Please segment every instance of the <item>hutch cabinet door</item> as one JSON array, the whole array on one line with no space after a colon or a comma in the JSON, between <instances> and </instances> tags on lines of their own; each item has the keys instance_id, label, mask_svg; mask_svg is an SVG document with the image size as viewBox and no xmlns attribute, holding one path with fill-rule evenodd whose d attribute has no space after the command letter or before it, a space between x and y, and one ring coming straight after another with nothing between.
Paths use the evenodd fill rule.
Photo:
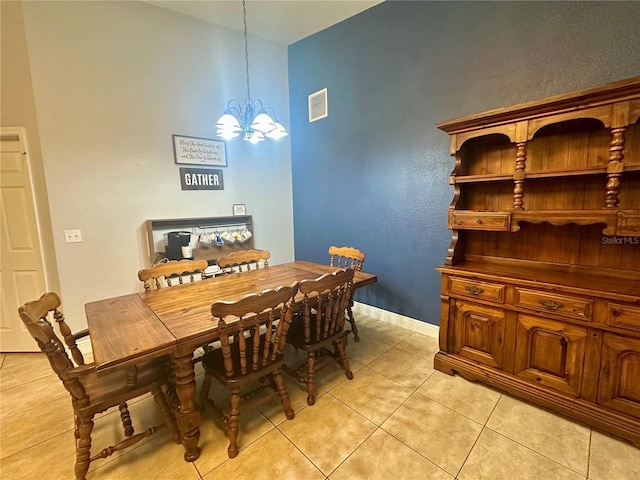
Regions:
<instances>
[{"instance_id":1,"label":"hutch cabinet door","mask_svg":"<svg viewBox=\"0 0 640 480\"><path fill-rule=\"evenodd\" d=\"M587 331L586 328L561 322L518 313L516 329L516 344L514 368L514 374L538 384L551 388L576 397L580 397Z\"/></svg>"},{"instance_id":2,"label":"hutch cabinet door","mask_svg":"<svg viewBox=\"0 0 640 480\"><path fill-rule=\"evenodd\" d=\"M454 353L489 366L499 368L503 367L505 314L502 309L460 301L458 300L455 305L455 324L454 328L455 332Z\"/></svg>"},{"instance_id":3,"label":"hutch cabinet door","mask_svg":"<svg viewBox=\"0 0 640 480\"><path fill-rule=\"evenodd\" d=\"M599 387L598 392L598 403L609 408L640 418L640 339L621 336L606 332L604 335Z\"/></svg>"}]
</instances>

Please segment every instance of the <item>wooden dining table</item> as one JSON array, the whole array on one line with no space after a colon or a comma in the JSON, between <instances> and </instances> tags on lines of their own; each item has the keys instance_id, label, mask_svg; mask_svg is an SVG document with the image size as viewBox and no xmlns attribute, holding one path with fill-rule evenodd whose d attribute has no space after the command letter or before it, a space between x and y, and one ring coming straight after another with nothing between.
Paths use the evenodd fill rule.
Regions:
<instances>
[{"instance_id":1,"label":"wooden dining table","mask_svg":"<svg viewBox=\"0 0 640 480\"><path fill-rule=\"evenodd\" d=\"M235 301L246 295L317 277L335 271L335 267L303 261L295 261L239 273L217 276L201 281L125 295L87 303L85 308L96 370L99 374L132 366L142 361L168 355L171 359L175 382L175 391L179 404L177 410L177 422L185 452L184 459L191 462L200 456L199 442L201 415L195 400L196 389L193 356L196 349L217 340L217 323L212 321L210 310L212 304L218 301ZM354 278L354 289L375 283L377 279L376 275L357 271ZM297 294L294 308L301 308L302 295Z\"/></svg>"}]
</instances>

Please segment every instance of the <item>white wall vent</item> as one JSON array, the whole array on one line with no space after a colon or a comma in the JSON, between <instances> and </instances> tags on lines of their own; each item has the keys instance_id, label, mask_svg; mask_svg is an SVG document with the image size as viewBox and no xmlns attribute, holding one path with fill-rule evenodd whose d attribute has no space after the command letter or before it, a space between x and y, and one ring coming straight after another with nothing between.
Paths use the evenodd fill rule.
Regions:
<instances>
[{"instance_id":1,"label":"white wall vent","mask_svg":"<svg viewBox=\"0 0 640 480\"><path fill-rule=\"evenodd\" d=\"M328 116L328 110L327 87L308 96L309 123L310 123Z\"/></svg>"}]
</instances>

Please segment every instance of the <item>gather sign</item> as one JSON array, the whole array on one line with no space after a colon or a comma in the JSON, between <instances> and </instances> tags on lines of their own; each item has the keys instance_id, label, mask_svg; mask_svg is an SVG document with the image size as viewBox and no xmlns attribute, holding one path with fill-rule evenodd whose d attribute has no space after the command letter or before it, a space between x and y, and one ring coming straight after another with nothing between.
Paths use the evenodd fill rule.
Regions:
<instances>
[{"instance_id":1,"label":"gather sign","mask_svg":"<svg viewBox=\"0 0 640 480\"><path fill-rule=\"evenodd\" d=\"M180 167L180 172L181 184L182 190L224 190L223 174L221 169L203 168L188 168Z\"/></svg>"}]
</instances>

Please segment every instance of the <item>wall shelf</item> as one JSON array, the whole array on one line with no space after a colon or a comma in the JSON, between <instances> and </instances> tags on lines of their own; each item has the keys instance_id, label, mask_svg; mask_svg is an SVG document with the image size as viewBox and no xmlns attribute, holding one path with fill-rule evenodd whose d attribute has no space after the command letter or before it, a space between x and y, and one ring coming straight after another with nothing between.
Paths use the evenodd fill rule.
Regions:
<instances>
[{"instance_id":1,"label":"wall shelf","mask_svg":"<svg viewBox=\"0 0 640 480\"><path fill-rule=\"evenodd\" d=\"M211 233L216 231L233 230L246 228L254 235L253 218L249 215L241 216L206 217L192 218L154 219L145 222L147 236L148 256L151 265L165 254L164 246L166 242L166 234L171 231L188 231L196 235L203 233ZM220 246L205 246L199 242L193 251L194 259L205 259L213 266L218 258L234 251L254 248L254 236L246 242L242 243L227 244Z\"/></svg>"}]
</instances>

